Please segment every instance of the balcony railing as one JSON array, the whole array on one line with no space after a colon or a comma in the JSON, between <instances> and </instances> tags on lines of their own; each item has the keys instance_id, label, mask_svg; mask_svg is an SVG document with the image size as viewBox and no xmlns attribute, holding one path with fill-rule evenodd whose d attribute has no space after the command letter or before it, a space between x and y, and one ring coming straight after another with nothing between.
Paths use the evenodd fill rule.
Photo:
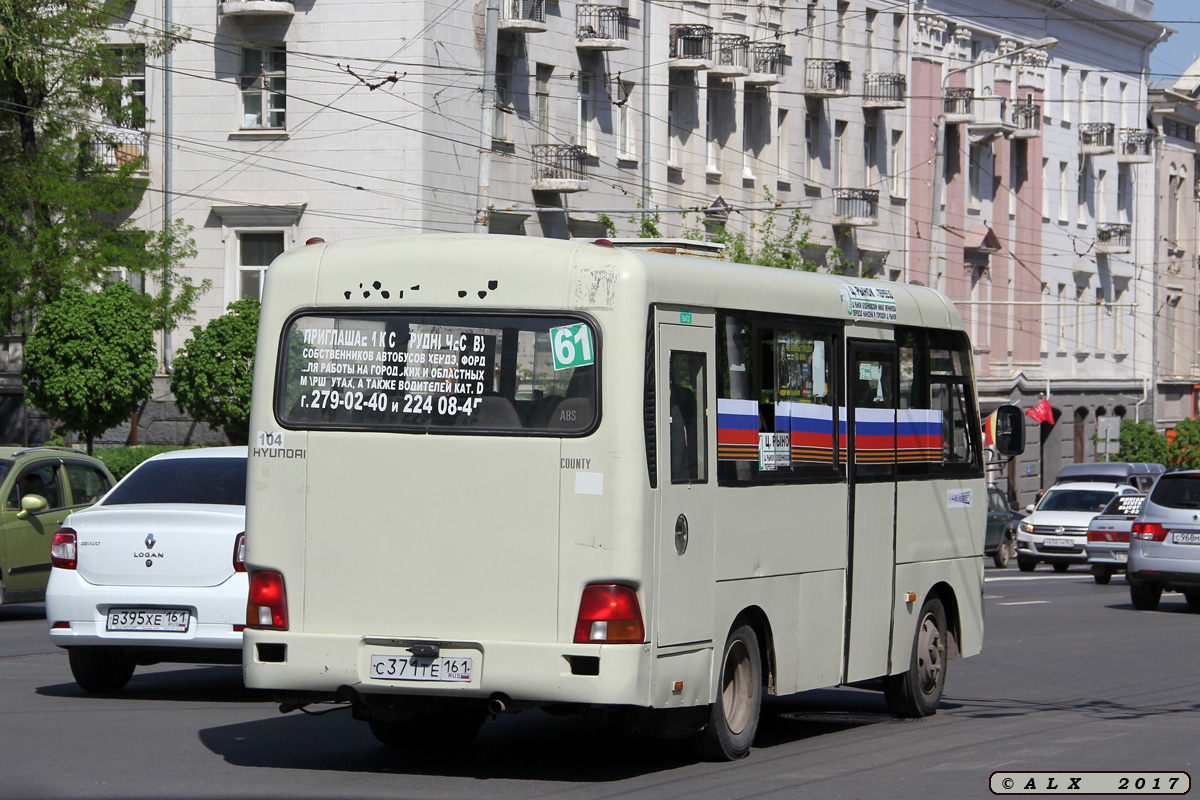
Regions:
<instances>
[{"instance_id":1,"label":"balcony railing","mask_svg":"<svg viewBox=\"0 0 1200 800\"><path fill-rule=\"evenodd\" d=\"M1124 128L1120 131L1118 154L1118 162L1148 163L1153 160L1152 147L1154 139L1154 132L1144 129Z\"/></svg>"},{"instance_id":2,"label":"balcony railing","mask_svg":"<svg viewBox=\"0 0 1200 800\"><path fill-rule=\"evenodd\" d=\"M1041 121L1042 117L1040 105L1031 101L1019 101L1012 106L1012 120L1016 129L1012 135L1017 138L1032 138L1041 136Z\"/></svg>"},{"instance_id":3,"label":"balcony railing","mask_svg":"<svg viewBox=\"0 0 1200 800\"><path fill-rule=\"evenodd\" d=\"M969 87L947 87L943 99L943 112L947 123L974 122L974 89Z\"/></svg>"},{"instance_id":4,"label":"balcony railing","mask_svg":"<svg viewBox=\"0 0 1200 800\"><path fill-rule=\"evenodd\" d=\"M1131 225L1127 223L1098 223L1097 228L1096 244L1099 252L1108 253L1130 253L1131 239Z\"/></svg>"},{"instance_id":5,"label":"balcony railing","mask_svg":"<svg viewBox=\"0 0 1200 800\"><path fill-rule=\"evenodd\" d=\"M849 94L851 74L850 62L840 60L808 58L805 63L805 94L815 96L845 96Z\"/></svg>"},{"instance_id":6,"label":"balcony railing","mask_svg":"<svg viewBox=\"0 0 1200 800\"><path fill-rule=\"evenodd\" d=\"M85 145L105 167L116 169L132 162L138 162L137 172L144 173L149 170L149 134L143 131L122 130L105 132L103 141L90 141Z\"/></svg>"},{"instance_id":7,"label":"balcony railing","mask_svg":"<svg viewBox=\"0 0 1200 800\"><path fill-rule=\"evenodd\" d=\"M875 73L866 73L864 84L864 107L877 108L901 108L905 107L906 87L906 77L901 74Z\"/></svg>"},{"instance_id":8,"label":"balcony railing","mask_svg":"<svg viewBox=\"0 0 1200 800\"><path fill-rule=\"evenodd\" d=\"M674 68L687 69L710 68L712 64L713 29L706 25L673 25L670 29L670 66Z\"/></svg>"},{"instance_id":9,"label":"balcony railing","mask_svg":"<svg viewBox=\"0 0 1200 800\"><path fill-rule=\"evenodd\" d=\"M771 84L780 82L783 76L785 53L785 48L782 43L766 42L756 42L750 46L750 74L747 78L747 82L758 84Z\"/></svg>"},{"instance_id":10,"label":"balcony railing","mask_svg":"<svg viewBox=\"0 0 1200 800\"><path fill-rule=\"evenodd\" d=\"M717 33L715 39L712 73L724 75L745 75L749 73L749 36L740 34Z\"/></svg>"},{"instance_id":11,"label":"balcony railing","mask_svg":"<svg viewBox=\"0 0 1200 800\"><path fill-rule=\"evenodd\" d=\"M504 30L520 32L539 32L547 29L545 10L545 0L502 0L499 27Z\"/></svg>"},{"instance_id":12,"label":"balcony railing","mask_svg":"<svg viewBox=\"0 0 1200 800\"><path fill-rule=\"evenodd\" d=\"M532 183L532 189L536 191L575 192L586 190L587 184L585 168L586 150L582 147L575 145L547 144L533 145L533 159L534 163Z\"/></svg>"},{"instance_id":13,"label":"balcony railing","mask_svg":"<svg viewBox=\"0 0 1200 800\"><path fill-rule=\"evenodd\" d=\"M293 16L295 12L292 0L218 0L218 14L222 17L230 17L243 16L248 17Z\"/></svg>"},{"instance_id":14,"label":"balcony railing","mask_svg":"<svg viewBox=\"0 0 1200 800\"><path fill-rule=\"evenodd\" d=\"M586 49L609 50L627 49L628 45L628 13L625 8L617 6L589 5L578 5L577 10L577 47Z\"/></svg>"},{"instance_id":15,"label":"balcony railing","mask_svg":"<svg viewBox=\"0 0 1200 800\"><path fill-rule=\"evenodd\" d=\"M876 224L878 220L879 191L872 189L835 188L834 193L835 204L834 213L836 224L857 226L872 225Z\"/></svg>"},{"instance_id":16,"label":"balcony railing","mask_svg":"<svg viewBox=\"0 0 1200 800\"><path fill-rule=\"evenodd\" d=\"M1000 96L988 95L974 98L973 105L973 121L967 123L968 136L973 144L985 144L1015 131L1015 123L1011 121L1008 109L1008 99Z\"/></svg>"},{"instance_id":17,"label":"balcony railing","mask_svg":"<svg viewBox=\"0 0 1200 800\"><path fill-rule=\"evenodd\" d=\"M1084 123L1079 126L1081 153L1088 155L1108 154L1114 152L1115 146L1115 127L1113 123Z\"/></svg>"}]
</instances>

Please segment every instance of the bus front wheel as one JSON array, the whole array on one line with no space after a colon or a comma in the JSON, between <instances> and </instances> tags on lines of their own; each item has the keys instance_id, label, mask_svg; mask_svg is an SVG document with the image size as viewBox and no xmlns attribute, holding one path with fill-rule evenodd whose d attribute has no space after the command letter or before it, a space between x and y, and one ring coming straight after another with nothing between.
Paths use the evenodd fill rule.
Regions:
<instances>
[{"instance_id":1,"label":"bus front wheel","mask_svg":"<svg viewBox=\"0 0 1200 800\"><path fill-rule=\"evenodd\" d=\"M947 641L945 612L941 601L935 598L929 598L922 607L918 619L909 669L903 673L886 677L884 684L884 692L888 707L894 714L904 717L924 717L934 714L939 707L946 679Z\"/></svg>"},{"instance_id":2,"label":"bus front wheel","mask_svg":"<svg viewBox=\"0 0 1200 800\"><path fill-rule=\"evenodd\" d=\"M757 730L761 708L762 685L762 662L757 634L749 625L741 625L730 633L722 653L717 698L711 706L707 726L692 738L693 751L705 760L720 761L736 760L748 754Z\"/></svg>"}]
</instances>

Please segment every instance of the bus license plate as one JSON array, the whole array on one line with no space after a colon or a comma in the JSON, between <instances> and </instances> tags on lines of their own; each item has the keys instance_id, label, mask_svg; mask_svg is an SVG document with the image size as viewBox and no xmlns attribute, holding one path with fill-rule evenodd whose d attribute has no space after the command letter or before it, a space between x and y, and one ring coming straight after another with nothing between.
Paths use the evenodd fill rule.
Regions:
<instances>
[{"instance_id":1,"label":"bus license plate","mask_svg":"<svg viewBox=\"0 0 1200 800\"><path fill-rule=\"evenodd\" d=\"M113 608L107 614L106 631L162 632L185 633L189 627L190 615L187 610L174 610L143 608Z\"/></svg>"},{"instance_id":2,"label":"bus license plate","mask_svg":"<svg viewBox=\"0 0 1200 800\"><path fill-rule=\"evenodd\" d=\"M1042 541L1042 547L1049 548L1074 548L1075 542L1070 539L1065 539L1047 538Z\"/></svg>"},{"instance_id":3,"label":"bus license plate","mask_svg":"<svg viewBox=\"0 0 1200 800\"><path fill-rule=\"evenodd\" d=\"M399 656L372 654L370 674L374 679L385 680L449 682L470 682L474 658Z\"/></svg>"},{"instance_id":4,"label":"bus license plate","mask_svg":"<svg viewBox=\"0 0 1200 800\"><path fill-rule=\"evenodd\" d=\"M1186 544L1200 544L1200 533L1190 532L1176 532L1173 534L1175 543Z\"/></svg>"}]
</instances>

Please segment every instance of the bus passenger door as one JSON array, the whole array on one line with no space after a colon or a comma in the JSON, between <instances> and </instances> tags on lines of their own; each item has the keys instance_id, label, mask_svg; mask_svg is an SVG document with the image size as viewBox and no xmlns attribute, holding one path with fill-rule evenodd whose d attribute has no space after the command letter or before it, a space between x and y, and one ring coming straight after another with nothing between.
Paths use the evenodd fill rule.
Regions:
<instances>
[{"instance_id":1,"label":"bus passenger door","mask_svg":"<svg viewBox=\"0 0 1200 800\"><path fill-rule=\"evenodd\" d=\"M715 602L714 489L716 478L713 462L713 400L711 354L714 347L714 328L698 325L660 324L658 328L657 367L656 375L659 508L656 543L657 591L653 592L658 646L711 641Z\"/></svg>"},{"instance_id":2,"label":"bus passenger door","mask_svg":"<svg viewBox=\"0 0 1200 800\"><path fill-rule=\"evenodd\" d=\"M848 345L847 456L850 491L849 516L849 554L846 673L845 682L870 679L888 674L893 607L895 548L896 452L897 441L896 412L899 389L896 346L890 342L849 341Z\"/></svg>"}]
</instances>

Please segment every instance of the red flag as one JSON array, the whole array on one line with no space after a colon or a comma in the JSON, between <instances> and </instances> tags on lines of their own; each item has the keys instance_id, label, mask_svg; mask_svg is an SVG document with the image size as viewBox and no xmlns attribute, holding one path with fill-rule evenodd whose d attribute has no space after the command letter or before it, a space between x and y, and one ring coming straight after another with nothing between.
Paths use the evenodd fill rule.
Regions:
<instances>
[{"instance_id":1,"label":"red flag","mask_svg":"<svg viewBox=\"0 0 1200 800\"><path fill-rule=\"evenodd\" d=\"M984 440L985 446L989 447L995 445L995 434L998 417L998 410L993 412L984 420L983 427Z\"/></svg>"},{"instance_id":2,"label":"red flag","mask_svg":"<svg viewBox=\"0 0 1200 800\"><path fill-rule=\"evenodd\" d=\"M1054 417L1053 411L1047 399L1044 398L1032 407L1026 410L1025 414L1034 420L1041 423L1054 423Z\"/></svg>"}]
</instances>

